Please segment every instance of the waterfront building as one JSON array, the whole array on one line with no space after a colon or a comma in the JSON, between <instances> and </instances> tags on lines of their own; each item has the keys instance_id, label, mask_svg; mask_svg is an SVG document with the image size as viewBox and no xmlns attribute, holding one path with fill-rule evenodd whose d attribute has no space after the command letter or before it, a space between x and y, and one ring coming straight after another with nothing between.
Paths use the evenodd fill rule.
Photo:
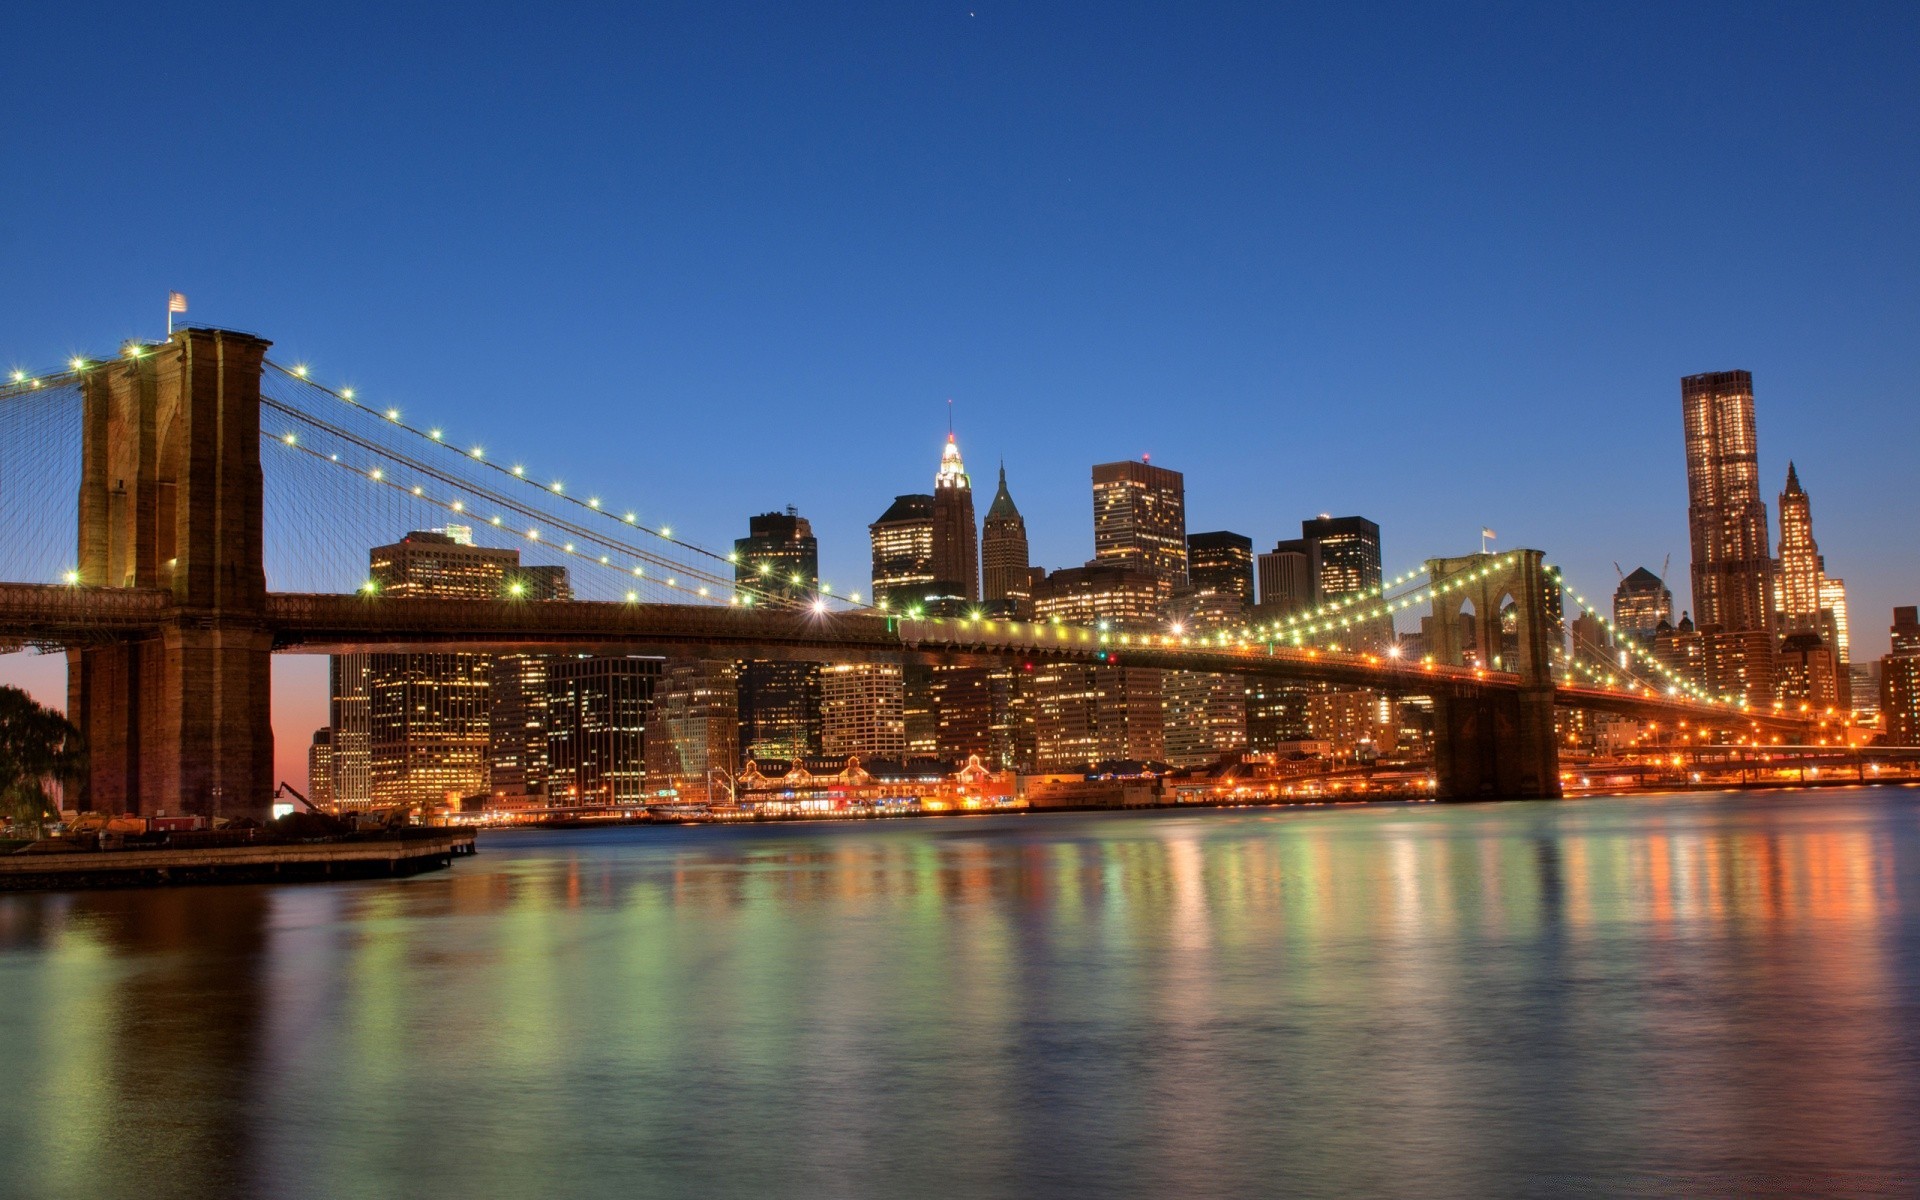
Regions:
<instances>
[{"instance_id":1,"label":"waterfront building","mask_svg":"<svg viewBox=\"0 0 1920 1200\"><path fill-rule=\"evenodd\" d=\"M737 701L737 665L729 660L669 659L661 665L653 686L653 708L646 721L643 738L644 788L650 794L674 793L685 802L721 802L732 796L731 778L740 765Z\"/></svg>"},{"instance_id":2,"label":"waterfront building","mask_svg":"<svg viewBox=\"0 0 1920 1200\"><path fill-rule=\"evenodd\" d=\"M988 762L995 770L1011 770L1027 774L1034 769L1037 736L1034 703L1034 671L1031 663L1000 664L989 669L988 678L991 708L989 729L990 751Z\"/></svg>"},{"instance_id":3,"label":"waterfront building","mask_svg":"<svg viewBox=\"0 0 1920 1200\"><path fill-rule=\"evenodd\" d=\"M809 662L749 660L738 663L739 743L746 758L788 761L820 754L820 664ZM749 517L749 535L735 540L732 557L737 588L779 602L805 604L819 596L818 542L809 521L790 506L783 512L770 512Z\"/></svg>"},{"instance_id":4,"label":"waterfront building","mask_svg":"<svg viewBox=\"0 0 1920 1200\"><path fill-rule=\"evenodd\" d=\"M841 759L856 755L864 759L904 759L908 751L904 710L903 671L899 663L843 663L826 666L822 672L822 755Z\"/></svg>"},{"instance_id":5,"label":"waterfront building","mask_svg":"<svg viewBox=\"0 0 1920 1200\"><path fill-rule=\"evenodd\" d=\"M1151 762L1165 759L1165 724L1161 671L1123 666L1050 662L1037 664L1034 679L1036 770L1043 773L1083 772L1102 762L1124 760Z\"/></svg>"},{"instance_id":6,"label":"waterfront building","mask_svg":"<svg viewBox=\"0 0 1920 1200\"><path fill-rule=\"evenodd\" d=\"M548 655L497 655L492 662L490 708L490 791L496 799L542 796L545 791L548 760Z\"/></svg>"},{"instance_id":7,"label":"waterfront building","mask_svg":"<svg viewBox=\"0 0 1920 1200\"><path fill-rule=\"evenodd\" d=\"M547 763L546 792L550 803L568 805L606 805L639 801L646 794L645 733L653 705L654 690L662 672L662 659L632 656L555 656L550 657L547 675Z\"/></svg>"},{"instance_id":8,"label":"waterfront building","mask_svg":"<svg viewBox=\"0 0 1920 1200\"><path fill-rule=\"evenodd\" d=\"M981 541L983 568L983 598L989 602L1005 602L1002 615L1024 620L1031 618L1033 587L1032 571L1029 560L1029 545L1025 522L1008 491L1005 469L1001 464L997 489L984 519Z\"/></svg>"},{"instance_id":9,"label":"waterfront building","mask_svg":"<svg viewBox=\"0 0 1920 1200\"><path fill-rule=\"evenodd\" d=\"M1920 655L1889 655L1881 660L1880 714L1887 744L1899 746L1920 746Z\"/></svg>"},{"instance_id":10,"label":"waterfront building","mask_svg":"<svg viewBox=\"0 0 1920 1200\"><path fill-rule=\"evenodd\" d=\"M1308 719L1308 701L1314 692L1325 690L1324 686L1299 684L1258 676L1244 677L1244 707L1249 751L1272 754L1281 746L1307 740L1311 735Z\"/></svg>"},{"instance_id":11,"label":"waterfront building","mask_svg":"<svg viewBox=\"0 0 1920 1200\"><path fill-rule=\"evenodd\" d=\"M934 683L934 667L930 664L908 661L901 666L902 718L906 741L906 753L911 758L932 758L937 756L939 717L935 706Z\"/></svg>"},{"instance_id":12,"label":"waterfront building","mask_svg":"<svg viewBox=\"0 0 1920 1200\"><path fill-rule=\"evenodd\" d=\"M1136 460L1094 465L1092 471L1095 550L1096 562L1141 570L1160 580L1162 600L1186 580L1188 570L1184 505L1184 476L1179 472Z\"/></svg>"},{"instance_id":13,"label":"waterfront building","mask_svg":"<svg viewBox=\"0 0 1920 1200\"><path fill-rule=\"evenodd\" d=\"M1166 761L1175 766L1201 766L1244 750L1247 745L1246 684L1236 675L1167 670L1163 675L1164 741ZM1251 592L1251 540L1238 538L1244 557L1240 568L1206 584L1202 570L1190 567L1191 587L1176 594L1168 606L1172 627L1200 635L1238 628L1246 622L1246 594ZM1232 584L1240 579L1245 581L1245 592Z\"/></svg>"},{"instance_id":14,"label":"waterfront building","mask_svg":"<svg viewBox=\"0 0 1920 1200\"><path fill-rule=\"evenodd\" d=\"M941 581L938 587L933 567L935 497L927 494L898 495L882 516L869 527L872 555L872 592L875 605L901 611L924 605L931 595L951 593L958 585L951 581Z\"/></svg>"},{"instance_id":15,"label":"waterfront building","mask_svg":"<svg viewBox=\"0 0 1920 1200\"><path fill-rule=\"evenodd\" d=\"M1312 739L1328 743L1336 757L1359 756L1370 750L1376 753L1392 753L1397 747L1399 721L1391 699L1377 692L1355 689L1317 692L1308 696L1307 723Z\"/></svg>"},{"instance_id":16,"label":"waterfront building","mask_svg":"<svg viewBox=\"0 0 1920 1200\"><path fill-rule=\"evenodd\" d=\"M965 469L954 435L950 430L936 475L932 514L931 567L934 579L950 583L947 593L969 603L980 599L980 563L977 531L970 478Z\"/></svg>"},{"instance_id":17,"label":"waterfront building","mask_svg":"<svg viewBox=\"0 0 1920 1200\"><path fill-rule=\"evenodd\" d=\"M331 773L335 811L350 811L368 808L372 802L371 765L371 732L369 706L369 671L372 655L364 652L329 656L329 723L333 761Z\"/></svg>"},{"instance_id":18,"label":"waterfront building","mask_svg":"<svg viewBox=\"0 0 1920 1200\"><path fill-rule=\"evenodd\" d=\"M311 803L323 809L333 809L335 804L333 782L334 758L331 727L324 727L314 732L308 754L307 796Z\"/></svg>"},{"instance_id":19,"label":"waterfront building","mask_svg":"<svg viewBox=\"0 0 1920 1200\"><path fill-rule=\"evenodd\" d=\"M1254 558L1251 538L1227 530L1189 534L1187 541L1188 579L1190 588L1196 593L1229 595L1237 597L1243 610L1251 608L1255 602L1254 575Z\"/></svg>"},{"instance_id":20,"label":"waterfront building","mask_svg":"<svg viewBox=\"0 0 1920 1200\"><path fill-rule=\"evenodd\" d=\"M993 668L979 666L942 665L931 668L929 686L934 725L932 756L949 762L965 762L972 755L987 763L997 763L993 733L995 722L995 692L992 679Z\"/></svg>"},{"instance_id":21,"label":"waterfront building","mask_svg":"<svg viewBox=\"0 0 1920 1200\"><path fill-rule=\"evenodd\" d=\"M1660 624L1672 622L1672 595L1662 579L1644 567L1639 567L1623 578L1614 592L1612 606L1614 626L1622 633L1631 636L1644 646L1650 645Z\"/></svg>"}]
</instances>

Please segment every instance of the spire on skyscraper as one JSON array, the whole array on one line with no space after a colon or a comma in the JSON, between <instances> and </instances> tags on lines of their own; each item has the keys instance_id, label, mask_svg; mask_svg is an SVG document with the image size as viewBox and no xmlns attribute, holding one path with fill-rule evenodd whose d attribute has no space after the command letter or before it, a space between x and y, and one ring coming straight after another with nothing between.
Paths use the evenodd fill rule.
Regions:
<instances>
[{"instance_id":1,"label":"spire on skyscraper","mask_svg":"<svg viewBox=\"0 0 1920 1200\"><path fill-rule=\"evenodd\" d=\"M1799 494L1803 491L1798 479L1795 464L1790 460L1785 489L1785 494Z\"/></svg>"}]
</instances>

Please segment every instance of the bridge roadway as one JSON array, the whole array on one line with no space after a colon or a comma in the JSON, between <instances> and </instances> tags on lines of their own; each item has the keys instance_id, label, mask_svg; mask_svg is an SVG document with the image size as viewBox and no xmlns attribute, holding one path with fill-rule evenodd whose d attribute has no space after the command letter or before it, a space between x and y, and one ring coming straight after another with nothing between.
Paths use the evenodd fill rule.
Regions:
<instances>
[{"instance_id":1,"label":"bridge roadway","mask_svg":"<svg viewBox=\"0 0 1920 1200\"><path fill-rule=\"evenodd\" d=\"M1008 661L1114 661L1131 666L1275 677L1408 694L1467 696L1519 691L1524 682L1514 673L1254 642L1219 645L1162 634L1102 632L1084 627L984 620L889 618L877 615L688 605L583 601L555 603L275 592L266 598L266 620L277 651L310 653L443 651L452 646L476 652L677 653L721 651L755 658L852 661L893 660L903 655L936 664L987 664ZM195 614L177 610L167 590L0 584L0 642L72 646L142 638ZM1554 704L1648 720L1705 720L1784 733L1806 733L1808 721L1775 713L1744 712L1651 693L1557 683Z\"/></svg>"}]
</instances>

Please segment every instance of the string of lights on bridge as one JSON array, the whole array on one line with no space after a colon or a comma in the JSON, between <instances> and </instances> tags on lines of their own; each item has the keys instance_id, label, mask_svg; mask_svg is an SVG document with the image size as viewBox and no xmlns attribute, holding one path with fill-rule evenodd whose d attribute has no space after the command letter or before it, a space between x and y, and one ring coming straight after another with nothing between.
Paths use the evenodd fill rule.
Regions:
<instances>
[{"instance_id":1,"label":"string of lights on bridge","mask_svg":"<svg viewBox=\"0 0 1920 1200\"><path fill-rule=\"evenodd\" d=\"M1379 585L1267 623L1208 634L1187 635L1178 625L1160 644L1199 647L1290 643L1297 647L1367 622L1391 618L1421 602L1434 602L1515 561L1511 553L1480 568L1434 581L1425 566L1401 573ZM398 408L381 409L362 403L351 387L334 388L316 381L305 363L289 367L267 360L268 368L463 459L527 486L549 502L558 501L599 516L622 529L641 532L695 555L736 565L737 554L723 555L673 536L670 526L641 523L635 510L615 511L593 495L583 499L569 493L561 480L540 484L522 465L507 466L489 459L478 443L463 451L441 428L415 426L404 420ZM611 554L594 555L573 542L545 540L537 524L524 530L509 527L497 512L485 524L503 534L587 564L606 568L702 601L716 602L716 592L726 592L728 603L741 606L785 606L796 602L779 592L760 593L718 573L672 563L600 534L585 533L582 539L647 560L630 566L616 565ZM1731 696L1712 697L1637 644L1568 584L1558 568L1548 565L1544 571L1584 614L1596 618L1615 640L1616 648L1667 681L1669 696L1685 695L1706 704L1748 706ZM423 486L392 479L380 465L354 465L301 443L292 431L275 437L263 429L263 436L457 516L473 516L463 499L430 495ZM64 369L35 375L16 368L7 392L66 386L115 361L73 357ZM813 610L824 612L826 600L892 616L885 601L864 605L857 591L834 597L830 583L820 582ZM327 432L354 440L378 454L381 449L287 405L279 407ZM1617 677L1575 659L1572 666L1604 686L1617 687ZM479 486L409 463L456 489L484 492ZM138 360L154 347L130 341L123 356ZM508 499L500 505L535 521L542 515ZM1628 685L1657 694L1657 688L1630 675ZM670 573L647 577L646 561ZM1041 637L1044 623L1034 622L1033 637ZM627 591L627 600L638 601L638 591ZM920 616L918 607L900 615ZM977 609L968 620L983 620ZM681 573L697 582L682 582ZM373 591L371 580L361 590Z\"/></svg>"}]
</instances>

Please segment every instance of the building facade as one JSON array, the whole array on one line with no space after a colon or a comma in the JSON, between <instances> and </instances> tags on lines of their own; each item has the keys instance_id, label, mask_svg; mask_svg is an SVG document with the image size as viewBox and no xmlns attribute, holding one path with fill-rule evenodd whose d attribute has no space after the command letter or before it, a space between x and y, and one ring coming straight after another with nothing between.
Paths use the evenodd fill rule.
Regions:
<instances>
[{"instance_id":1,"label":"building facade","mask_svg":"<svg viewBox=\"0 0 1920 1200\"><path fill-rule=\"evenodd\" d=\"M1672 594L1660 577L1642 566L1622 578L1613 595L1612 606L1614 624L1623 634L1630 635L1644 646L1651 644L1654 635L1662 624L1671 624L1673 617Z\"/></svg>"},{"instance_id":2,"label":"building facade","mask_svg":"<svg viewBox=\"0 0 1920 1200\"><path fill-rule=\"evenodd\" d=\"M833 758L856 756L866 759L905 759L908 749L904 708L903 673L899 663L842 663L827 666L822 671L823 755Z\"/></svg>"},{"instance_id":3,"label":"building facade","mask_svg":"<svg viewBox=\"0 0 1920 1200\"><path fill-rule=\"evenodd\" d=\"M1228 531L1214 531L1189 535L1187 539L1188 581L1190 589L1196 593L1228 595L1237 597L1243 609L1251 609L1255 602L1254 557L1251 538Z\"/></svg>"},{"instance_id":4,"label":"building facade","mask_svg":"<svg viewBox=\"0 0 1920 1200\"><path fill-rule=\"evenodd\" d=\"M1767 515L1759 487L1755 409L1751 373L1737 370L1686 376L1681 383L1688 483L1694 620L1699 627L1732 632L1773 631L1771 592L1772 559Z\"/></svg>"},{"instance_id":5,"label":"building facade","mask_svg":"<svg viewBox=\"0 0 1920 1200\"><path fill-rule=\"evenodd\" d=\"M550 803L566 805L607 805L637 802L646 795L645 736L653 705L654 690L662 672L662 659L633 656L550 657L547 675L547 757L546 792Z\"/></svg>"},{"instance_id":6,"label":"building facade","mask_svg":"<svg viewBox=\"0 0 1920 1200\"><path fill-rule=\"evenodd\" d=\"M1024 620L1031 618L1033 590L1028 537L1025 523L1008 491L1005 468L1001 465L997 489L984 519L981 541L983 568L983 600L1003 602L1005 615Z\"/></svg>"},{"instance_id":7,"label":"building facade","mask_svg":"<svg viewBox=\"0 0 1920 1200\"><path fill-rule=\"evenodd\" d=\"M935 580L950 583L949 593L965 603L980 599L980 563L977 528L970 479L961 457L954 434L950 432L937 470L933 500L933 525L931 547L931 565Z\"/></svg>"},{"instance_id":8,"label":"building facade","mask_svg":"<svg viewBox=\"0 0 1920 1200\"><path fill-rule=\"evenodd\" d=\"M1184 503L1184 476L1179 472L1136 460L1095 465L1092 469L1095 560L1101 564L1128 567L1146 572L1162 582L1162 597L1186 582L1188 568Z\"/></svg>"},{"instance_id":9,"label":"building facade","mask_svg":"<svg viewBox=\"0 0 1920 1200\"><path fill-rule=\"evenodd\" d=\"M695 659L668 659L660 666L653 690L653 708L647 720L643 740L645 790L653 795L672 794L688 802L720 802L732 797L732 778L741 765L738 740L737 667L733 662Z\"/></svg>"},{"instance_id":10,"label":"building facade","mask_svg":"<svg viewBox=\"0 0 1920 1200\"><path fill-rule=\"evenodd\" d=\"M926 604L931 596L953 590L953 581L945 581L937 588L933 565L935 497L925 494L898 495L882 516L869 527L872 556L872 592L875 605L902 612Z\"/></svg>"}]
</instances>

